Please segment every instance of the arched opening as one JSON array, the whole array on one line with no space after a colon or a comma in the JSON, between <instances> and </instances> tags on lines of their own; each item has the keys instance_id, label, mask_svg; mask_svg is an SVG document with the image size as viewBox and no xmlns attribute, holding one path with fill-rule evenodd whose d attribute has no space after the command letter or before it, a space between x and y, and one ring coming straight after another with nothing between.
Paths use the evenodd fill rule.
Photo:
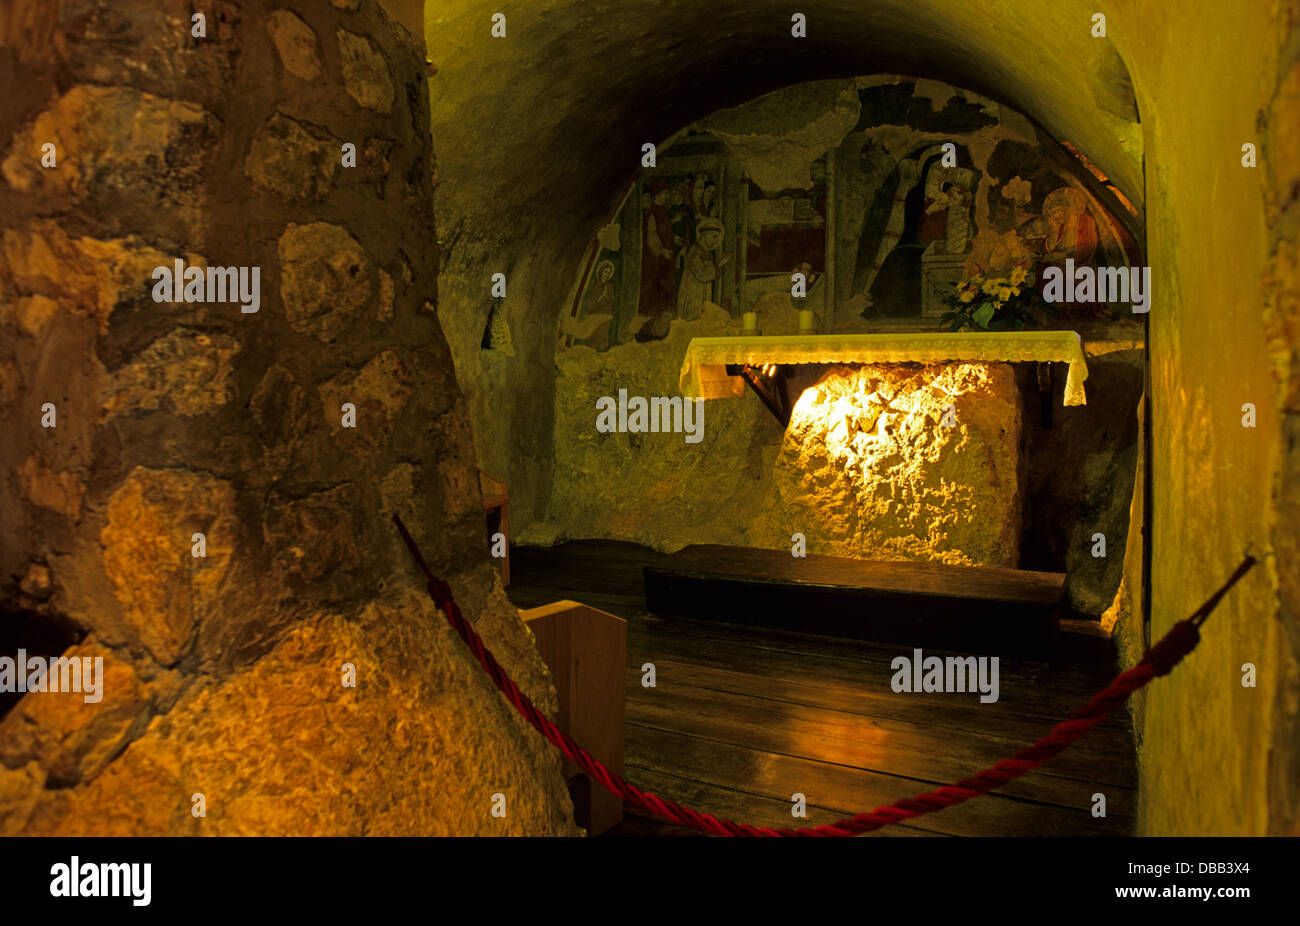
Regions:
<instances>
[{"instance_id":1,"label":"arched opening","mask_svg":"<svg viewBox=\"0 0 1300 926\"><path fill-rule=\"evenodd\" d=\"M580 600L617 583L609 575L637 555L647 569L644 601L624 603L633 641L629 664L652 661L665 621L688 618L700 655L712 651L707 621L864 640L858 658L888 661L898 644L1055 662L1035 686L1035 698L1054 688L1051 679L1093 659L1121 583L1137 470L1146 309L1125 295L1066 302L1042 298L1053 271L1112 267L1127 283L1145 266L1140 230L1080 160L1007 105L930 78L873 75L785 87L683 126L644 160L613 214L595 223L555 331L554 466L546 517L516 532L515 600L529 605L558 563L592 573L566 593ZM739 677L728 709L702 719L693 705L677 715L658 713L653 738L633 722L629 760L646 763L653 748L659 771L679 776L680 799L695 780L685 739L699 736L762 757L766 750L736 728L759 704ZM754 352L750 392L721 365L699 367L700 392L692 392L696 352L736 338ZM893 756L830 747L821 753L805 742L798 757L819 767L848 763L867 776L889 771ZM1068 385L1082 373L1032 352L1060 335L1083 344L1089 397ZM775 781L729 782L708 778L714 799L776 787ZM1042 622L1007 601L1026 582L1039 587ZM665 693L631 689L629 711L658 710ZM826 356L788 356L800 337L811 339ZM707 656L696 655L690 684L713 678ZM1049 645L1041 628L1061 615L1067 631ZM801 709L829 723L835 710L814 702ZM885 725L902 721L878 703L870 716ZM757 632L776 652L790 646ZM965 729L975 742L994 731ZM957 353L931 356L936 343ZM619 592L640 596L637 582Z\"/></svg>"},{"instance_id":2,"label":"arched opening","mask_svg":"<svg viewBox=\"0 0 1300 926\"><path fill-rule=\"evenodd\" d=\"M1053 305L1041 299L1049 269L1111 267L1127 282L1145 262L1127 213L1117 217L1099 197L1106 193L1080 163L1012 109L939 82L886 75L794 86L706 117L674 134L630 187L610 221L596 224L558 328L554 474L548 518L520 538L597 538L637 541L669 553L693 542L783 548L791 532L804 532L817 552L1069 572L1071 613L1096 621L1118 591L1136 466L1145 306L1114 297ZM837 470L879 460L812 506L802 503L827 487L820 453L793 465L802 475L785 477L777 454L799 459L810 453L810 435L773 432L765 416L740 422L726 402L710 405L709 450L590 441L592 411L616 384L630 395L674 394L693 338L754 332L772 337L799 334L801 314L813 333L834 335L893 333L903 361L911 333L1073 330L1084 342L1093 398L1086 406L1065 395L1065 366L1015 367L998 367L1010 420L989 416L987 432L967 430L983 451L950 449L954 463L977 451L991 454L984 472L960 474L936 461L950 452L927 440L928 425L898 442L884 436L930 407L937 422L955 387L934 387L928 401L908 387L907 398L872 399L829 454ZM825 363L791 367L786 396L791 406L828 371ZM811 431L824 446L844 409L819 405ZM1111 537L1109 555L1095 556L1084 537ZM943 495L901 488L912 478L933 486ZM1006 285L1007 301L981 290L998 281ZM645 504L656 492L675 500L665 508ZM640 460L633 474L619 464L629 455ZM954 289L969 281L967 303ZM987 526L968 534L958 524Z\"/></svg>"}]
</instances>

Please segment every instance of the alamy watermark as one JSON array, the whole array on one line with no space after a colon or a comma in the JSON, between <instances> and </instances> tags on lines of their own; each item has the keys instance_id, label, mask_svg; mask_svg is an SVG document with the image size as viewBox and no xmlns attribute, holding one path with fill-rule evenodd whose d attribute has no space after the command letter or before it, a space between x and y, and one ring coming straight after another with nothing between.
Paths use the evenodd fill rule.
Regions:
<instances>
[{"instance_id":1,"label":"alamy watermark","mask_svg":"<svg viewBox=\"0 0 1300 926\"><path fill-rule=\"evenodd\" d=\"M153 286L152 297L155 302L188 303L239 302L242 314L258 313L260 306L260 267L211 267L185 266L183 259L175 259L173 267L159 266L152 271Z\"/></svg>"},{"instance_id":2,"label":"alamy watermark","mask_svg":"<svg viewBox=\"0 0 1300 926\"><path fill-rule=\"evenodd\" d=\"M699 443L703 436L703 399L678 396L629 397L626 389L620 389L617 400L610 396L602 396L596 400L596 430L601 433L683 433L685 442L692 444Z\"/></svg>"},{"instance_id":3,"label":"alamy watermark","mask_svg":"<svg viewBox=\"0 0 1300 926\"><path fill-rule=\"evenodd\" d=\"M980 692L980 703L993 703L999 700L999 657L975 656L924 657L921 649L916 648L912 657L898 656L891 661L891 669L895 670L891 682L891 689L896 693L913 692Z\"/></svg>"},{"instance_id":4,"label":"alamy watermark","mask_svg":"<svg viewBox=\"0 0 1300 926\"><path fill-rule=\"evenodd\" d=\"M1042 270L1044 301L1050 304L1061 303L1086 303L1130 302L1133 313L1148 313L1151 291L1151 267L1108 267L1075 266L1073 259L1066 259L1064 269L1056 265L1048 266Z\"/></svg>"},{"instance_id":5,"label":"alamy watermark","mask_svg":"<svg viewBox=\"0 0 1300 926\"><path fill-rule=\"evenodd\" d=\"M57 863L50 868L51 875L50 894L55 897L130 897L134 906L148 906L151 901L151 863L103 863L81 862L78 856L73 855L68 863Z\"/></svg>"},{"instance_id":6,"label":"alamy watermark","mask_svg":"<svg viewBox=\"0 0 1300 926\"><path fill-rule=\"evenodd\" d=\"M50 657L28 656L24 649L19 649L16 657L0 656L0 693L52 692L82 692L84 703L97 703L102 699L103 657Z\"/></svg>"}]
</instances>

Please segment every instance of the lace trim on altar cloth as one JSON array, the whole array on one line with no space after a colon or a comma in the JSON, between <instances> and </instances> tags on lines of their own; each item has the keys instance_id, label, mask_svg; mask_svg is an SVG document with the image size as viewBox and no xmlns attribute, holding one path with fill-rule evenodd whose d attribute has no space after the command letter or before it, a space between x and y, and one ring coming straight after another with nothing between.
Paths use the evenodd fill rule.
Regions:
<instances>
[{"instance_id":1,"label":"lace trim on altar cloth","mask_svg":"<svg viewBox=\"0 0 1300 926\"><path fill-rule=\"evenodd\" d=\"M726 374L726 364L915 363L967 361L1009 362L1065 362L1069 365L1063 400L1066 407L1087 404L1083 383L1088 374L1081 338L1073 331L983 333L985 332L710 337L696 338L689 343L678 383L684 396L712 399L743 396L746 387L742 378Z\"/></svg>"}]
</instances>

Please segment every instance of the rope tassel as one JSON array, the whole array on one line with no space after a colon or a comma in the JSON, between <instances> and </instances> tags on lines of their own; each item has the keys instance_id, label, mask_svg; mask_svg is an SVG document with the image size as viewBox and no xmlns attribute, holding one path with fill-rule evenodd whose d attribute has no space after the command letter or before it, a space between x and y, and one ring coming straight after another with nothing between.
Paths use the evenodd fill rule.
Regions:
<instances>
[{"instance_id":1,"label":"rope tassel","mask_svg":"<svg viewBox=\"0 0 1300 926\"><path fill-rule=\"evenodd\" d=\"M854 836L960 804L1012 781L1051 760L1114 712L1129 696L1156 677L1168 674L1200 641L1199 629L1231 588L1257 563L1249 554L1219 590L1189 617L1175 624L1167 634L1150 649L1136 666L1122 673L1074 713L1031 746L954 784L828 824L794 829L772 829L723 820L640 790L609 770L551 722L514 683L461 613L448 584L433 574L400 517L392 516L405 545L427 579L427 589L433 601L510 703L537 730L590 777L634 807L670 821L714 835L775 837L810 836Z\"/></svg>"}]
</instances>

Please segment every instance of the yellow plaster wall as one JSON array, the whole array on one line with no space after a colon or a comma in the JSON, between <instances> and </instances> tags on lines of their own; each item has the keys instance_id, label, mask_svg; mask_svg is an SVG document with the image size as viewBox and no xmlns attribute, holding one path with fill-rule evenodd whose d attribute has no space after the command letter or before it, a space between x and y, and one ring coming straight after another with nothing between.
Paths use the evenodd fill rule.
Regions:
<instances>
[{"instance_id":1,"label":"yellow plaster wall","mask_svg":"<svg viewBox=\"0 0 1300 926\"><path fill-rule=\"evenodd\" d=\"M1288 27L1277 3L1152 4L1123 1L1109 19L1112 37L1127 54L1138 95L1146 151L1148 255L1153 269L1153 308L1151 313L1153 484L1152 638L1157 638L1209 596L1253 545L1256 552L1272 548L1277 532L1295 529L1278 521L1275 509L1283 454L1281 401L1290 354L1276 309L1268 306L1262 282L1272 246L1266 201L1275 177L1262 149L1256 169L1241 166L1241 145L1251 141L1264 150L1269 130L1260 123L1278 83L1279 55ZM1146 834L1260 834L1287 830L1292 809L1277 791L1277 774L1294 776L1294 748L1286 736L1294 706L1284 694L1296 679L1296 655L1283 636L1276 561L1269 559L1238 586L1214 614L1200 647L1173 676L1150 687L1141 714L1139 831ZM1242 687L1242 665L1257 666L1258 687ZM1256 405L1257 427L1242 427L1242 405ZM1286 170L1292 183L1298 172L1293 159Z\"/></svg>"}]
</instances>

